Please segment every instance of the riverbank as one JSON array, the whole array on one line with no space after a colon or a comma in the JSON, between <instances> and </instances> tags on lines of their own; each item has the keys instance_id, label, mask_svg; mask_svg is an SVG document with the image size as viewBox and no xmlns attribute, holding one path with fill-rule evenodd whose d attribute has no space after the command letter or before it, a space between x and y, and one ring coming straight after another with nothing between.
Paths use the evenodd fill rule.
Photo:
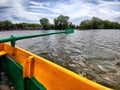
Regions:
<instances>
[{"instance_id":1,"label":"riverbank","mask_svg":"<svg viewBox=\"0 0 120 90\"><path fill-rule=\"evenodd\" d=\"M18 30L22 30L20 31L25 30L43 30L40 28L17 28L15 29L4 30L0 30L1 31L9 31Z\"/></svg>"},{"instance_id":2,"label":"riverbank","mask_svg":"<svg viewBox=\"0 0 120 90\"><path fill-rule=\"evenodd\" d=\"M34 30L32 31L38 30L42 30L42 31L44 30L42 28L30 28L32 29L26 28L19 28L17 29L4 30L0 30L1 31L21 31L30 30L28 31ZM112 30L120 30L120 29L76 29L74 30L83 31L97 31L95 30L100 31L98 30L102 31L101 30L105 31ZM50 30L45 30L43 31L48 31ZM55 31L55 29L50 29L53 30ZM57 29L56 31L58 31Z\"/></svg>"}]
</instances>

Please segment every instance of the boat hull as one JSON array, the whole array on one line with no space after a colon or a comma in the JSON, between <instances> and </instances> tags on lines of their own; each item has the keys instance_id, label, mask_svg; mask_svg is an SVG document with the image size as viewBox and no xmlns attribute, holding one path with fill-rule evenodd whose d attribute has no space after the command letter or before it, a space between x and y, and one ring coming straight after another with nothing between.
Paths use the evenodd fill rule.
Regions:
<instances>
[{"instance_id":1,"label":"boat hull","mask_svg":"<svg viewBox=\"0 0 120 90\"><path fill-rule=\"evenodd\" d=\"M50 61L38 56L20 48L16 47L11 47L10 45L3 43L5 44L0 44L0 51L1 51L7 52L7 54L1 57L2 66L2 70L6 73L15 86L16 89L19 90L113 90L109 88L102 85L98 84L79 75L56 64Z\"/></svg>"}]
</instances>

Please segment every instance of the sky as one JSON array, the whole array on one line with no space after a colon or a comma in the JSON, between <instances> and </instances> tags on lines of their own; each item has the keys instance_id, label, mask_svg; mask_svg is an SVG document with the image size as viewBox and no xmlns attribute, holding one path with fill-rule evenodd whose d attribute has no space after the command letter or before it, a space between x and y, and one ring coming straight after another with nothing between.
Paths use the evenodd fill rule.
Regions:
<instances>
[{"instance_id":1,"label":"sky","mask_svg":"<svg viewBox=\"0 0 120 90\"><path fill-rule=\"evenodd\" d=\"M104 20L106 20L115 21L120 23L120 0L0 0L0 20L9 20L13 22L14 23L19 23L23 22L28 23L39 23L39 20L42 18L48 18L50 22L50 23L54 23L54 19L58 17L59 15L63 15L68 16L70 17L69 21L76 25L79 25L81 21L88 19L90 19L95 16L96 17L100 18Z\"/></svg>"}]
</instances>

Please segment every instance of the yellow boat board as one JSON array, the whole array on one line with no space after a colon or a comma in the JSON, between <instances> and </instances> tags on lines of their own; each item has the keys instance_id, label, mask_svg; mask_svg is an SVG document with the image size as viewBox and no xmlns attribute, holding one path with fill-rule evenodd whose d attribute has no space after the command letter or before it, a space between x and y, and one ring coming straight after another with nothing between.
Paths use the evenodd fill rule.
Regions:
<instances>
[{"instance_id":1,"label":"yellow boat board","mask_svg":"<svg viewBox=\"0 0 120 90\"><path fill-rule=\"evenodd\" d=\"M36 55L25 50L17 47L11 47L10 45L3 43L1 44L0 45L0 51L4 51L5 52L11 57L19 63L23 68L23 78L28 77L36 77L34 78L43 85L44 85L47 90L113 90L109 88L94 82L73 72L58 65L48 60Z\"/></svg>"}]
</instances>

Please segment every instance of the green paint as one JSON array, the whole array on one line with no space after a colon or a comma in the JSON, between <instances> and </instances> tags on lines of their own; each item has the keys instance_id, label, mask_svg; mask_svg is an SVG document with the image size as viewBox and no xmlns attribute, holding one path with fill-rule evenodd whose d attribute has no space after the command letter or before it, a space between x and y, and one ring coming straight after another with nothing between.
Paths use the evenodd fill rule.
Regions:
<instances>
[{"instance_id":1,"label":"green paint","mask_svg":"<svg viewBox=\"0 0 120 90\"><path fill-rule=\"evenodd\" d=\"M0 63L2 67L2 71L4 71L10 80L13 84L16 89L17 90L46 90L44 86L33 77L29 78L23 78L23 68L20 64L15 61L10 57L7 55L6 55L2 57L1 60L2 63Z\"/></svg>"},{"instance_id":2,"label":"green paint","mask_svg":"<svg viewBox=\"0 0 120 90\"><path fill-rule=\"evenodd\" d=\"M74 30L72 29L67 29L66 28L65 33L68 34L74 33Z\"/></svg>"},{"instance_id":3,"label":"green paint","mask_svg":"<svg viewBox=\"0 0 120 90\"><path fill-rule=\"evenodd\" d=\"M11 43L12 47L14 47L16 43L16 39L12 34L10 38L11 39Z\"/></svg>"},{"instance_id":4,"label":"green paint","mask_svg":"<svg viewBox=\"0 0 120 90\"><path fill-rule=\"evenodd\" d=\"M46 88L41 84L33 77L31 78L25 78L24 81L24 87L25 85L24 90L46 90Z\"/></svg>"},{"instance_id":5,"label":"green paint","mask_svg":"<svg viewBox=\"0 0 120 90\"><path fill-rule=\"evenodd\" d=\"M22 36L17 37L19 36L13 36L13 35L9 38L7 38L0 40L0 43L7 42L9 42L10 41L12 46L14 47L15 46L15 42L18 40L30 38L44 36L56 34L61 34L62 33L69 34L74 32L74 30L72 29L66 29L68 30L64 30L56 32L49 33L41 34L34 35Z\"/></svg>"},{"instance_id":6,"label":"green paint","mask_svg":"<svg viewBox=\"0 0 120 90\"><path fill-rule=\"evenodd\" d=\"M23 76L22 67L11 58L10 57L6 55L7 56L2 57L2 69L6 74L10 80L13 84L16 89L19 90L24 90L24 86L23 82L24 82Z\"/></svg>"}]
</instances>

